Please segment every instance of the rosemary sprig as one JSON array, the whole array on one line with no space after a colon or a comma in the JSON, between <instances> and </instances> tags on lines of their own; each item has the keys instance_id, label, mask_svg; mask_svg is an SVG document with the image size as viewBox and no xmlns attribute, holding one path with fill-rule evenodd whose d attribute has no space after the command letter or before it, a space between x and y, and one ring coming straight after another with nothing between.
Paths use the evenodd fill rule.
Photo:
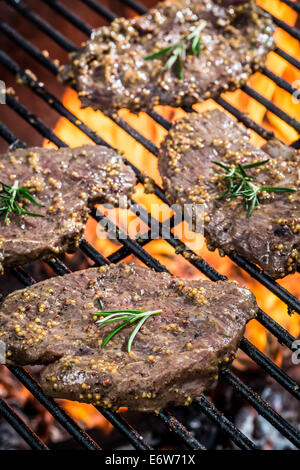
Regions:
<instances>
[{"instance_id":1,"label":"rosemary sprig","mask_svg":"<svg viewBox=\"0 0 300 470\"><path fill-rule=\"evenodd\" d=\"M17 180L12 187L0 181L2 188L0 192L0 216L5 215L3 225L6 225L7 220L10 213L15 212L26 215L37 217L44 217L43 215L30 212L27 211L19 204L23 198L24 199L29 201L37 206L42 207L42 205L35 200L28 189L19 186Z\"/></svg>"},{"instance_id":2,"label":"rosemary sprig","mask_svg":"<svg viewBox=\"0 0 300 470\"><path fill-rule=\"evenodd\" d=\"M255 208L260 205L259 194L264 191L269 192L287 192L291 193L297 190L293 188L259 186L253 183L254 177L246 172L247 169L255 168L263 165L267 163L270 160L268 159L250 164L234 166L230 166L218 161L211 161L228 172L221 179L227 181L229 187L216 199L223 199L221 198L231 199L242 196L243 200L243 204L250 218Z\"/></svg>"},{"instance_id":3,"label":"rosemary sprig","mask_svg":"<svg viewBox=\"0 0 300 470\"><path fill-rule=\"evenodd\" d=\"M137 310L114 310L110 311L101 311L91 314L94 316L105 317L95 322L102 327L114 322L123 322L115 328L111 333L109 333L103 341L101 347L104 348L107 344L119 331L128 326L136 322L138 322L134 329L130 334L127 346L127 351L131 352L132 343L136 335L142 326L149 317L156 315L162 312L162 310L147 311Z\"/></svg>"},{"instance_id":4,"label":"rosemary sprig","mask_svg":"<svg viewBox=\"0 0 300 470\"><path fill-rule=\"evenodd\" d=\"M188 54L193 55L199 58L201 54L202 43L201 40L201 31L206 27L207 21L201 20L199 25L192 29L192 31L187 35L179 42L171 46L162 49L145 57L145 60L152 60L160 57L166 55L168 59L164 67L165 70L171 70L174 65L176 65L178 78L183 79L183 64Z\"/></svg>"}]
</instances>

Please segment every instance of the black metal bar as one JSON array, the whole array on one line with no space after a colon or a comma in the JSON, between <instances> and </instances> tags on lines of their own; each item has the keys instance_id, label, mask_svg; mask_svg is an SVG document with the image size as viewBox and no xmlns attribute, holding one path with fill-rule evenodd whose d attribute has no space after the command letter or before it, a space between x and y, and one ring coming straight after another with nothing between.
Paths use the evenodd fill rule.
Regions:
<instances>
[{"instance_id":1,"label":"black metal bar","mask_svg":"<svg viewBox=\"0 0 300 470\"><path fill-rule=\"evenodd\" d=\"M116 17L111 11L104 7L98 4L96 1L92 0L81 0L81 1L100 15L105 18L108 22L112 22Z\"/></svg>"},{"instance_id":2,"label":"black metal bar","mask_svg":"<svg viewBox=\"0 0 300 470\"><path fill-rule=\"evenodd\" d=\"M9 5L17 10L24 17L35 24L46 34L58 44L62 47L69 52L73 52L77 49L76 46L63 35L50 26L51 25L44 20L37 14L33 12L28 8L25 4L18 0L5 0Z\"/></svg>"},{"instance_id":3,"label":"black metal bar","mask_svg":"<svg viewBox=\"0 0 300 470\"><path fill-rule=\"evenodd\" d=\"M84 431L57 405L53 399L46 396L43 392L40 386L30 375L25 369L17 367L8 366L9 369L13 374L33 395L70 434L85 448L91 450L101 450L100 446L93 441L88 434Z\"/></svg>"},{"instance_id":4,"label":"black metal bar","mask_svg":"<svg viewBox=\"0 0 300 470\"><path fill-rule=\"evenodd\" d=\"M77 116L72 113L53 95L45 90L44 86L19 67L17 63L10 58L6 53L0 51L0 63L5 67L13 74L21 79L23 84L27 86L45 102L62 116L69 120L72 124L80 130L98 145L102 145L109 146L109 144L96 133L81 121Z\"/></svg>"},{"instance_id":5,"label":"black metal bar","mask_svg":"<svg viewBox=\"0 0 300 470\"><path fill-rule=\"evenodd\" d=\"M282 0L280 1L284 3L297 12L300 13L300 6L297 2L297 0L296 1L286 0Z\"/></svg>"},{"instance_id":6,"label":"black metal bar","mask_svg":"<svg viewBox=\"0 0 300 470\"><path fill-rule=\"evenodd\" d=\"M297 89L288 82L275 74L265 66L261 69L262 73L269 78L278 86L286 91L292 95L297 92Z\"/></svg>"},{"instance_id":7,"label":"black metal bar","mask_svg":"<svg viewBox=\"0 0 300 470\"><path fill-rule=\"evenodd\" d=\"M281 57L283 58L292 65L299 70L300 68L300 62L294 57L290 55L289 54L278 47L276 47L274 51L275 52Z\"/></svg>"},{"instance_id":8,"label":"black metal bar","mask_svg":"<svg viewBox=\"0 0 300 470\"><path fill-rule=\"evenodd\" d=\"M12 407L11 407L0 397L0 415L7 420L7 421L24 440L32 449L37 450L49 450L48 448L39 438L28 426L15 412Z\"/></svg>"},{"instance_id":9,"label":"black metal bar","mask_svg":"<svg viewBox=\"0 0 300 470\"><path fill-rule=\"evenodd\" d=\"M201 411L216 424L217 424L224 433L228 435L235 444L242 449L247 450L255 450L256 448L253 442L249 439L227 418L209 401L205 397L204 395L201 395L200 399L195 402Z\"/></svg>"},{"instance_id":10,"label":"black metal bar","mask_svg":"<svg viewBox=\"0 0 300 470\"><path fill-rule=\"evenodd\" d=\"M124 435L128 438L130 438L130 441L137 450L152 450L152 448L137 431L133 428L118 414L114 413L107 409L97 406L96 407L99 412L109 421Z\"/></svg>"},{"instance_id":11,"label":"black metal bar","mask_svg":"<svg viewBox=\"0 0 300 470\"><path fill-rule=\"evenodd\" d=\"M160 419L169 429L172 432L178 437L185 442L187 447L192 450L206 450L206 448L196 439L194 437L173 415L167 410L162 410L157 415Z\"/></svg>"},{"instance_id":12,"label":"black metal bar","mask_svg":"<svg viewBox=\"0 0 300 470\"><path fill-rule=\"evenodd\" d=\"M245 84L241 89L248 95L265 106L268 110L277 116L288 124L292 127L300 134L300 123L294 118L282 110L271 101L266 98L251 87Z\"/></svg>"},{"instance_id":13,"label":"black metal bar","mask_svg":"<svg viewBox=\"0 0 300 470\"><path fill-rule=\"evenodd\" d=\"M56 0L41 0L49 7L60 14L85 34L89 36L92 31L92 29L74 13L70 10L66 8L63 4Z\"/></svg>"},{"instance_id":14,"label":"black metal bar","mask_svg":"<svg viewBox=\"0 0 300 470\"><path fill-rule=\"evenodd\" d=\"M300 400L300 386L296 382L277 366L268 358L263 354L252 344L245 338L243 338L240 343L240 349L242 350L250 357L268 373L280 384L291 394L298 400Z\"/></svg>"},{"instance_id":15,"label":"black metal bar","mask_svg":"<svg viewBox=\"0 0 300 470\"><path fill-rule=\"evenodd\" d=\"M98 210L93 212L93 216L97 222L104 226L107 231L113 233L117 238L123 244L130 249L131 253L133 254L151 269L154 269L158 272L166 272L170 273L167 268L154 258L150 255L135 241L131 239L119 228L112 222L103 214Z\"/></svg>"},{"instance_id":16,"label":"black metal bar","mask_svg":"<svg viewBox=\"0 0 300 470\"><path fill-rule=\"evenodd\" d=\"M146 8L142 5L136 1L134 0L120 0L122 3L128 6L138 13L139 14L143 14L147 13L147 8Z\"/></svg>"},{"instance_id":17,"label":"black metal bar","mask_svg":"<svg viewBox=\"0 0 300 470\"><path fill-rule=\"evenodd\" d=\"M22 143L7 127L4 123L0 123L0 134L2 138L3 138L12 145L20 146L24 146L25 148L25 144Z\"/></svg>"},{"instance_id":18,"label":"black metal bar","mask_svg":"<svg viewBox=\"0 0 300 470\"><path fill-rule=\"evenodd\" d=\"M0 31L7 37L13 41L13 42L21 47L23 51L25 51L39 63L56 76L58 72L58 67L46 56L36 47L26 39L22 36L13 28L11 26L0 20Z\"/></svg>"},{"instance_id":19,"label":"black metal bar","mask_svg":"<svg viewBox=\"0 0 300 470\"><path fill-rule=\"evenodd\" d=\"M284 302L292 309L296 312L300 314L300 301L293 295L283 287L278 284L272 277L265 273L258 267L237 253L230 255L230 257L235 263L243 269L247 271L253 278L257 280L266 287L279 298Z\"/></svg>"},{"instance_id":20,"label":"black metal bar","mask_svg":"<svg viewBox=\"0 0 300 470\"><path fill-rule=\"evenodd\" d=\"M259 414L265 418L268 421L283 435L298 448L300 448L300 433L276 412L262 397L247 386L230 371L226 370L220 374L223 379L230 385L248 402L257 410Z\"/></svg>"},{"instance_id":21,"label":"black metal bar","mask_svg":"<svg viewBox=\"0 0 300 470\"><path fill-rule=\"evenodd\" d=\"M52 132L45 124L18 101L13 97L7 93L6 98L6 104L12 109L20 116L23 118L44 137L52 142L56 145L60 147L67 147L67 145Z\"/></svg>"},{"instance_id":22,"label":"black metal bar","mask_svg":"<svg viewBox=\"0 0 300 470\"><path fill-rule=\"evenodd\" d=\"M289 34L294 38L298 40L300 40L300 33L299 29L295 27L288 24L282 20L276 17L269 12L264 9L263 9L272 19L275 25L276 25L285 31Z\"/></svg>"}]
</instances>

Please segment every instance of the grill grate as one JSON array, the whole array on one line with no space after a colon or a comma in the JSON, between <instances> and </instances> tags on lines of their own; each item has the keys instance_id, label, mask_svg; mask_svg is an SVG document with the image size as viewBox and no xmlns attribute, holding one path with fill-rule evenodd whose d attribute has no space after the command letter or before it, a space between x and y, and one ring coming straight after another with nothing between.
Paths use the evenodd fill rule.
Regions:
<instances>
[{"instance_id":1,"label":"grill grate","mask_svg":"<svg viewBox=\"0 0 300 470\"><path fill-rule=\"evenodd\" d=\"M35 94L51 106L60 116L64 116L97 144L108 145L100 136L81 121L39 83L19 67L17 63L4 52L0 51L0 63L14 75L20 77L25 85ZM10 367L10 370L55 418L83 447L93 450L102 449L50 398L45 396L37 382L22 368ZM300 449L300 433L289 424L258 395L229 371L221 373L223 380L227 383L280 432ZM112 262L118 262L132 254L148 266L158 271L168 270L142 248L151 241L150 237L140 242L129 238L119 240L123 246L106 259L85 240L81 240L80 249L99 266ZM289 392L296 398L300 400L300 392L298 384L245 338L240 343L240 348ZM209 401L202 395L196 405L198 409L212 420L240 449L254 449L255 445L227 418ZM237 264L265 286L292 309L300 314L300 302L273 279L238 254L234 254L230 258ZM68 52L74 51L77 47L64 36L19 0L4 0L13 8ZM54 75L58 72L56 65L37 48L4 21L0 21L0 31ZM11 95L7 95L7 105L30 124L38 133L59 147L66 146L42 121ZM0 400L0 412L33 449L47 449L47 447L7 404L4 400ZM141 435L116 413L97 407L100 413L120 431L136 449L150 450L151 446L146 442ZM167 411L161 411L157 416L170 430L183 440L187 448L203 450L204 446L173 416ZM171 235L166 241L174 248L188 250L190 263L214 282L226 278L186 247L182 242ZM294 337L273 320L264 311L259 310L257 320L278 339L280 343L291 349ZM300 133L300 123L247 85L242 90L295 129ZM215 101L232 114L241 122L265 139L275 138L273 134L244 115L220 96ZM92 28L57 0L42 0L50 7L74 26L88 36ZM120 117L111 118L115 123L153 154L157 156L158 148ZM0 124L0 135L14 148L26 146L4 124ZM108 21L112 21L116 16L94 0L80 0ZM290 94L296 91L289 83L276 75L265 67L261 72ZM130 210L150 227L152 217L140 206L131 200ZM22 267L13 270L15 275L26 287L36 282ZM61 260L55 259L48 262L49 266L60 276L70 272ZM170 130L171 122L152 110L148 115L165 129ZM277 25L296 38L300 37L300 31L275 18ZM145 13L146 9L134 0L121 0L121 3L130 7L138 13ZM96 220L110 228L114 228L113 224L104 215L94 211L92 215ZM275 52L296 67L300 68L298 61L277 47ZM167 202L162 189L153 182L155 193L162 201ZM140 183L145 180L139 170L128 162L134 170ZM282 1L298 11L298 5L286 0ZM163 238L164 223L159 223L160 236ZM300 139L291 145L299 149ZM188 112L194 112L193 108L184 108Z\"/></svg>"}]
</instances>

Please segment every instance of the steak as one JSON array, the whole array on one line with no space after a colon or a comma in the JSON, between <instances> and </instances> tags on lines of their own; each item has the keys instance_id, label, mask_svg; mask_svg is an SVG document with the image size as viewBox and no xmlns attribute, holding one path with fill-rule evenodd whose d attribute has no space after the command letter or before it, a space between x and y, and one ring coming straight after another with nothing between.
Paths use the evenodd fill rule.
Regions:
<instances>
[{"instance_id":1,"label":"steak","mask_svg":"<svg viewBox=\"0 0 300 470\"><path fill-rule=\"evenodd\" d=\"M39 207L28 201L22 200L23 206L25 210L43 215L42 218L33 217L15 212L11 213L5 226L3 215L0 220L0 269L3 274L4 268L11 268L19 264L23 264L40 258L53 256L61 253L75 251L83 232L90 208L96 203L106 202L116 205L120 196L128 194L132 191L136 181L134 173L123 161L121 156L115 151L103 146L89 145L73 149L63 148L58 150L37 148L20 149L8 152L0 157L1 173L1 181L9 185L18 182L19 187L26 187L43 207Z\"/></svg>"},{"instance_id":2,"label":"steak","mask_svg":"<svg viewBox=\"0 0 300 470\"><path fill-rule=\"evenodd\" d=\"M132 19L117 18L111 25L94 30L91 37L79 51L70 55L70 63L61 69L60 80L77 88L83 107L90 107L111 113L121 108L127 108L134 112L148 110L157 104L173 106L191 105L216 96L225 91L237 89L246 82L252 72L264 64L266 55L273 47L273 38L274 26L271 19L251 0L241 5L236 2L232 5L216 3L212 0L168 0L159 4L145 15ZM178 78L178 73L175 66L168 70L164 69L167 59L165 55L152 60L144 60L147 56L178 43L204 20L207 24L201 34L201 57L189 53L183 63L183 79Z\"/></svg>"},{"instance_id":3,"label":"steak","mask_svg":"<svg viewBox=\"0 0 300 470\"><path fill-rule=\"evenodd\" d=\"M143 411L158 410L168 405L187 405L205 389L217 380L219 370L232 362L247 322L256 315L257 307L254 297L248 290L231 281L213 283L206 280L187 281L164 273L156 273L144 267L132 264L121 264L85 270L47 280L28 288L10 294L0 307L0 339L7 344L7 363L15 365L46 364L41 376L41 384L45 392L53 397L66 398L115 409L124 406ZM127 327L114 336L105 348L101 348L102 340L114 329L115 323L101 328L95 323L93 313L99 311L98 299L101 298L105 310L127 309L146 310L161 309L162 313L148 318L134 339L131 352L127 353L126 346L132 327Z\"/></svg>"},{"instance_id":4,"label":"steak","mask_svg":"<svg viewBox=\"0 0 300 470\"><path fill-rule=\"evenodd\" d=\"M297 270L300 265L300 184L299 172L300 158L297 151L276 141L270 141L260 149L251 144L249 131L221 111L214 110L199 114L192 114L177 122L173 127L162 144L160 152L159 166L169 202L181 204L204 204L205 218L204 232L210 251L219 248L222 254L230 254L236 251L252 262L259 265L264 271L275 278L283 277ZM261 192L259 198L261 205L255 209L250 218L240 198L216 200L228 186L220 181L223 171L211 161L217 161L229 165L247 164L269 159L268 163L246 171L255 177L254 182L260 186L284 187L298 190L293 193L275 193Z\"/></svg>"}]
</instances>

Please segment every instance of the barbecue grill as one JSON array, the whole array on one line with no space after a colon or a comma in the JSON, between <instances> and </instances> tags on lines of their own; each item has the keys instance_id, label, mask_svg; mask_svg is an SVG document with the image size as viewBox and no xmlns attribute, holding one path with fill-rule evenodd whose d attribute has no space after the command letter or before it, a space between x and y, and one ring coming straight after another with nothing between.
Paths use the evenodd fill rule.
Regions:
<instances>
[{"instance_id":1,"label":"barbecue grill","mask_svg":"<svg viewBox=\"0 0 300 470\"><path fill-rule=\"evenodd\" d=\"M70 111L31 74L24 70L6 52L0 51L0 64L19 79L36 95L59 114L67 119L97 144L108 145L106 141ZM53 416L82 447L91 450L101 450L103 444L94 441L55 401L44 394L36 380L22 367L8 367L11 372ZM247 384L243 382L231 370L221 371L221 379L228 385L296 447L300 449L300 432L290 424ZM116 233L122 247L106 258L84 239L80 242L80 248L84 254L98 266L110 263L117 263L132 254L150 268L160 272L169 270L143 248L151 241L150 229L147 238L137 239L122 236L122 231L118 228ZM233 422L223 415L212 402L202 395L195 406L202 413L226 434L239 449L254 450L256 445L238 429ZM300 389L296 382L244 337L240 344L240 349L296 399L300 400ZM232 261L262 284L286 304L290 310L300 313L300 301L273 279L236 252L231 257ZM20 23L25 17L36 28L53 40L67 52L75 51L76 47L62 32L58 31L20 0L5 0L17 13ZM1 19L0 28L2 34L55 76L58 72L57 65L9 24ZM13 96L8 93L6 97L6 105L29 124L42 136L59 147L67 146L43 121ZM0 398L0 413L29 445L32 449L47 450L47 446L39 437L8 404L5 400ZM150 444L117 413L97 406L98 411L118 430L136 450L151 450ZM205 450L205 446L168 410L163 410L157 416L171 433L175 434L188 450ZM176 251L212 281L227 279L174 236L170 235L166 240ZM249 86L245 85L242 90L300 133L300 122ZM55 0L43 0L51 9L87 36L91 34L91 27L65 5ZM259 310L257 320L284 346L291 349L295 338L263 311ZM266 140L274 137L273 133L253 121L220 96L215 101L245 125ZM115 116L110 118L121 128L154 155L158 156L158 149L154 144L121 118ZM115 18L115 14L95 0L79 0L87 7L109 22ZM12 129L0 123L0 136L13 148L26 147L26 143L20 140ZM291 84L264 67L261 72L291 95L297 91ZM141 206L131 199L129 207L147 226L151 226L151 215ZM23 267L18 267L12 274L25 286L29 286L37 282ZM56 258L49 261L48 264L59 276L71 272L61 259ZM276 25L300 41L300 30L274 17ZM171 129L171 122L155 111L151 111L147 114L158 124L167 130ZM96 221L113 230L115 225L103 214L95 209L91 215ZM140 3L133 0L121 0L120 2L139 14L146 13L146 8ZM300 70L300 62L278 47L274 52ZM166 200L163 190L152 180L153 192L166 204ZM144 184L145 179L142 174L129 160L139 182ZM300 14L300 7L296 2L282 0L282 1ZM164 226L167 222L158 223L160 236L164 236ZM291 144L296 149L300 149L300 139ZM195 112L194 108L183 108L187 112ZM174 227L174 219L170 218L171 227ZM147 413L143 419L147 421Z\"/></svg>"}]
</instances>

